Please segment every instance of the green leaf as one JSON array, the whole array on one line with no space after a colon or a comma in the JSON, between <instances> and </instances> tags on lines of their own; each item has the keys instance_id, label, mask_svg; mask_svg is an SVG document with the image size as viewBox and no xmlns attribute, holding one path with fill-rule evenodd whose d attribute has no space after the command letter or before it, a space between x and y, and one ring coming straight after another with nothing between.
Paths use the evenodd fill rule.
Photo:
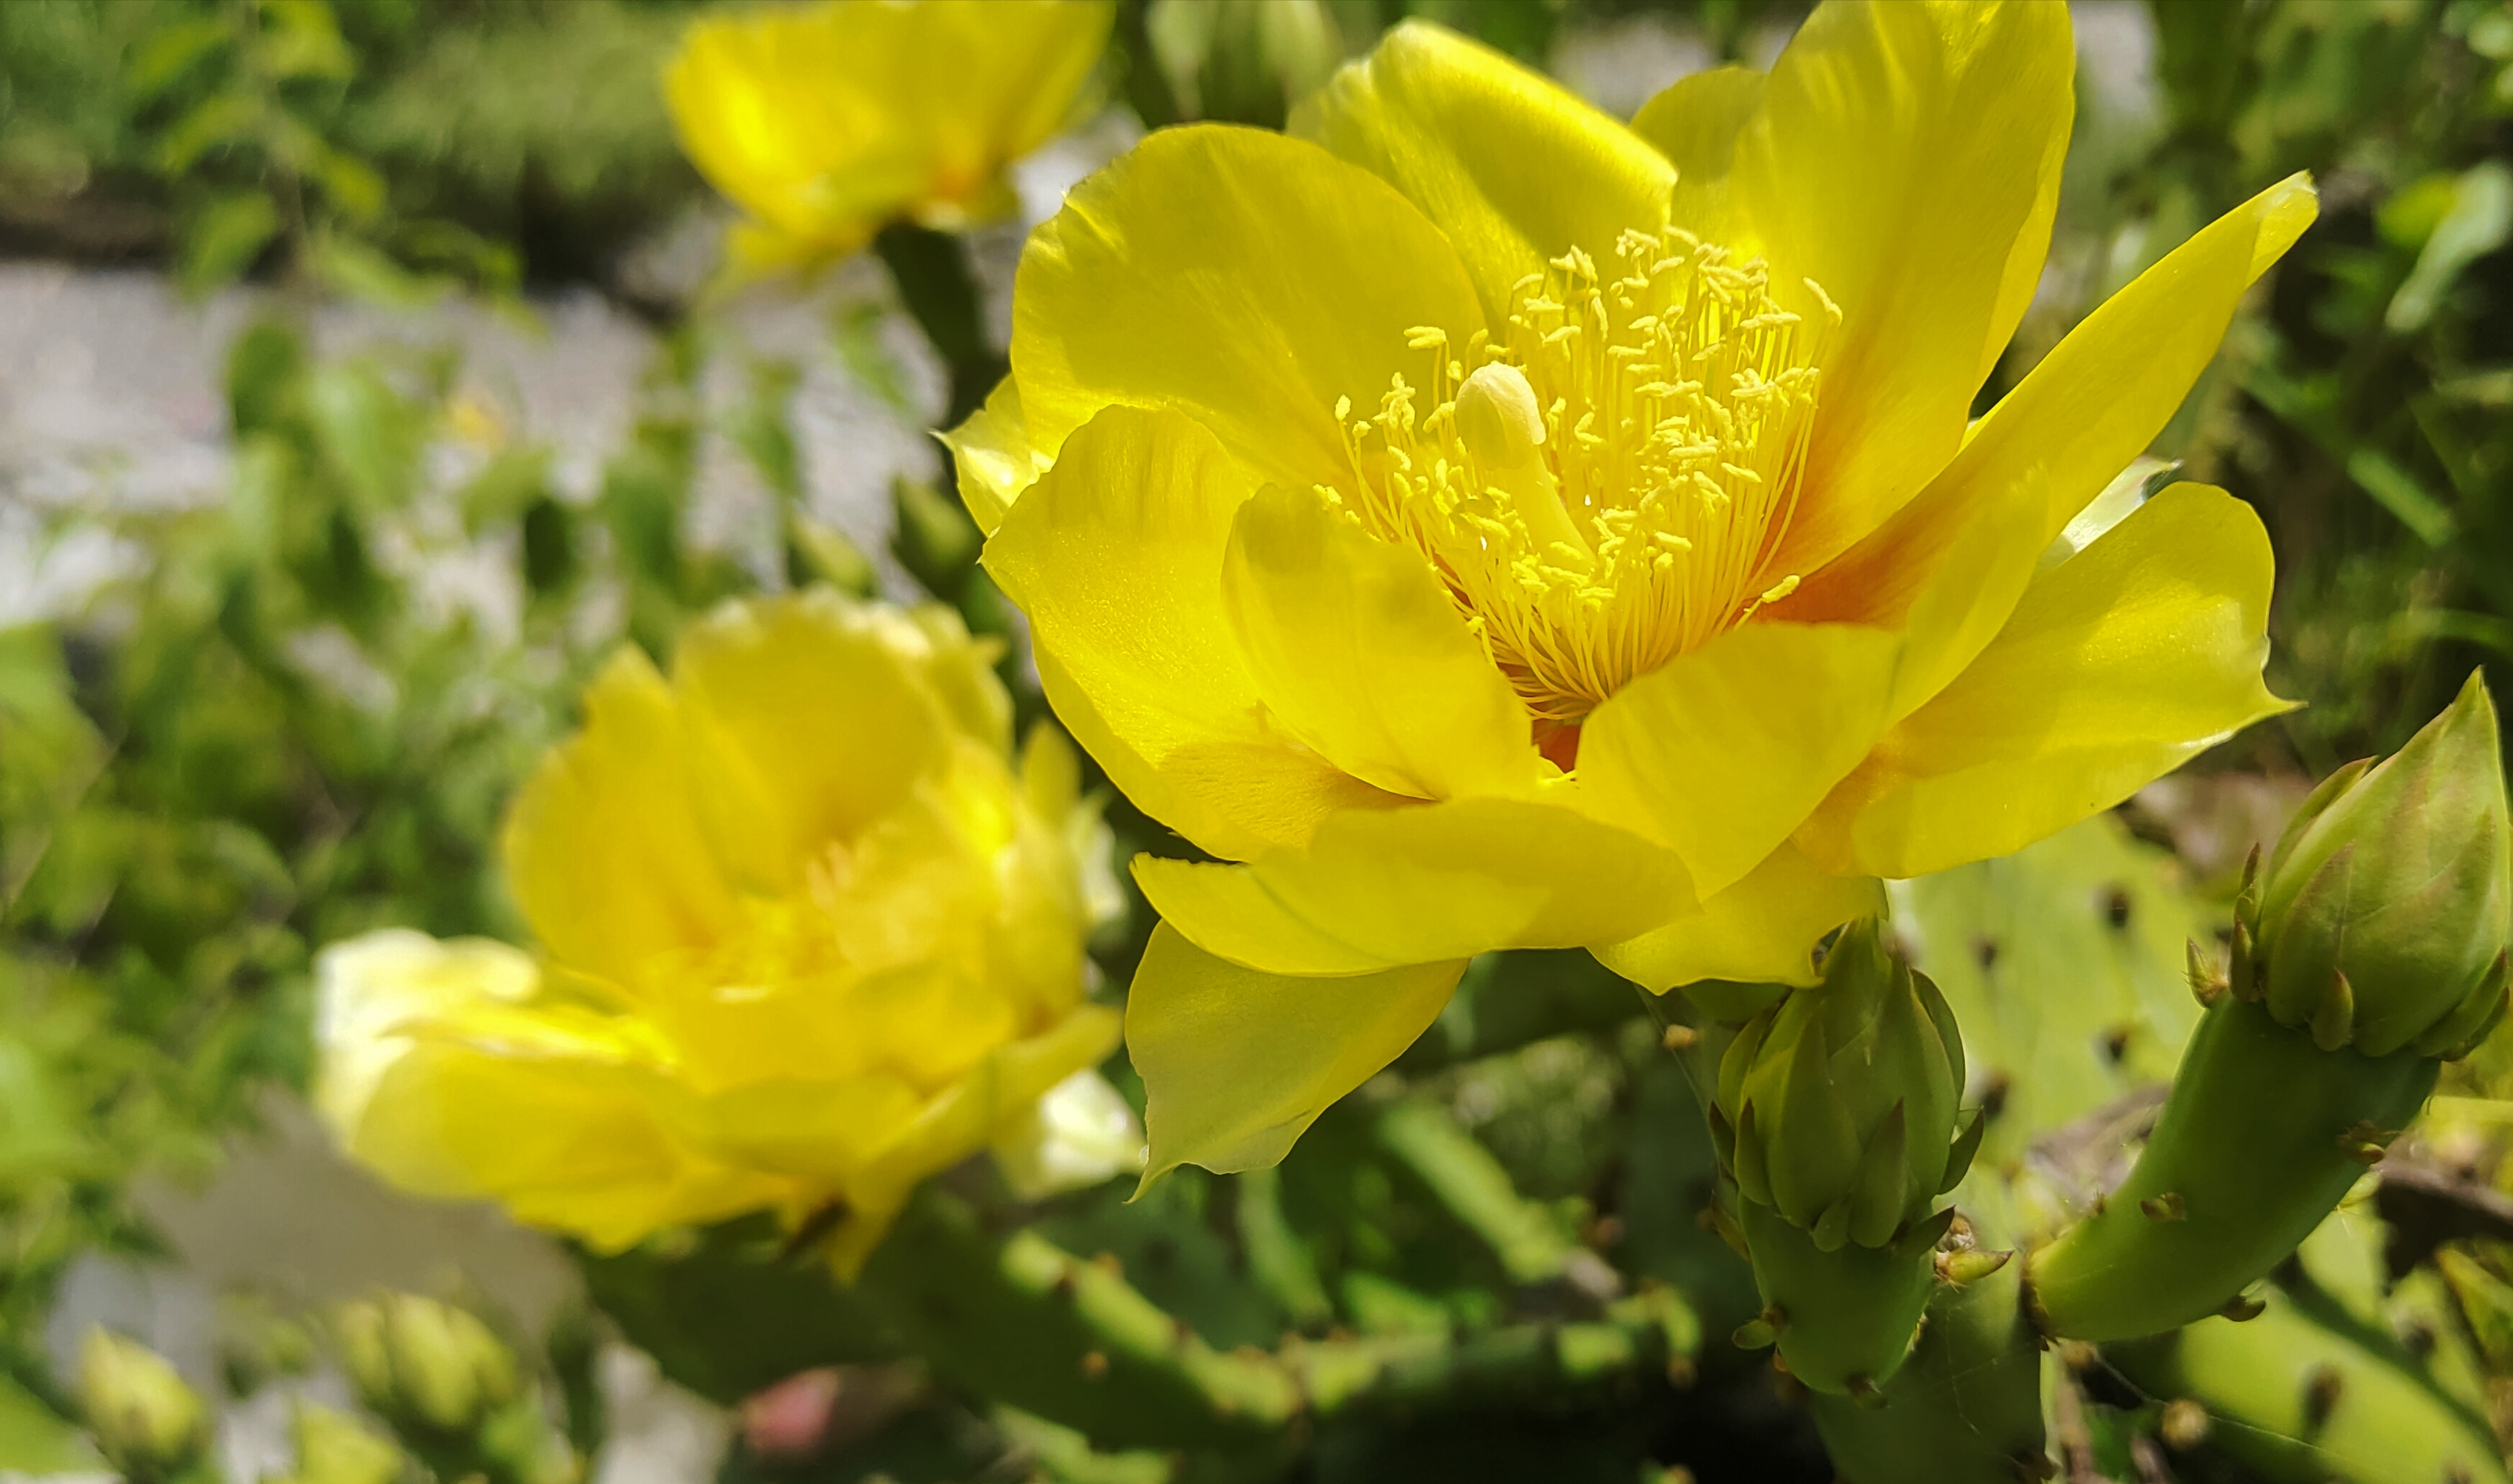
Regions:
<instances>
[{"instance_id":1,"label":"green leaf","mask_svg":"<svg viewBox=\"0 0 2513 1484\"><path fill-rule=\"evenodd\" d=\"M753 357L748 369L748 394L727 410L725 433L744 453L755 470L780 501L792 507L805 496L800 453L791 430L791 408L802 374L793 362L783 357Z\"/></svg>"},{"instance_id":2,"label":"green leaf","mask_svg":"<svg viewBox=\"0 0 2513 1484\"><path fill-rule=\"evenodd\" d=\"M232 434L240 439L249 434L273 431L289 411L300 383L306 360L302 341L290 326L273 318L258 321L237 336L228 354L225 387Z\"/></svg>"},{"instance_id":3,"label":"green leaf","mask_svg":"<svg viewBox=\"0 0 2513 1484\"><path fill-rule=\"evenodd\" d=\"M194 217L182 242L177 279L185 294L198 297L238 278L249 269L282 228L281 215L266 195L255 190L217 198Z\"/></svg>"},{"instance_id":4,"label":"green leaf","mask_svg":"<svg viewBox=\"0 0 2513 1484\"><path fill-rule=\"evenodd\" d=\"M2384 316L2385 327L2396 333L2414 332L2431 321L2445 294L2466 266L2500 248L2513 233L2513 170L2499 160L2489 160L2460 175L2449 209L2425 238L2413 269L2392 298Z\"/></svg>"},{"instance_id":5,"label":"green leaf","mask_svg":"<svg viewBox=\"0 0 2513 1484\"><path fill-rule=\"evenodd\" d=\"M185 174L213 149L251 137L259 132L266 119L261 99L245 93L219 93L206 98L183 115L163 137L158 147L158 168L169 176Z\"/></svg>"},{"instance_id":6,"label":"green leaf","mask_svg":"<svg viewBox=\"0 0 2513 1484\"><path fill-rule=\"evenodd\" d=\"M400 504L414 484L419 450L427 431L427 410L405 400L372 367L351 363L320 367L308 381L306 403L327 458L345 478L368 509L382 509Z\"/></svg>"},{"instance_id":7,"label":"green leaf","mask_svg":"<svg viewBox=\"0 0 2513 1484\"><path fill-rule=\"evenodd\" d=\"M93 1472L103 1464L81 1431L50 1410L16 1382L0 1374L0 1471L37 1475Z\"/></svg>"},{"instance_id":8,"label":"green leaf","mask_svg":"<svg viewBox=\"0 0 2513 1484\"><path fill-rule=\"evenodd\" d=\"M902 415L915 415L914 401L903 370L879 333L887 314L882 304L859 302L838 306L831 323L832 341L848 373L892 410Z\"/></svg>"},{"instance_id":9,"label":"green leaf","mask_svg":"<svg viewBox=\"0 0 2513 1484\"><path fill-rule=\"evenodd\" d=\"M879 576L869 558L841 532L796 509L788 511L786 523L788 577L798 586L818 581L858 597L870 598L878 592Z\"/></svg>"},{"instance_id":10,"label":"green leaf","mask_svg":"<svg viewBox=\"0 0 2513 1484\"><path fill-rule=\"evenodd\" d=\"M231 41L233 30L233 13L222 11L216 14L180 20L155 31L139 47L121 76L122 89L135 107L152 101L215 51Z\"/></svg>"},{"instance_id":11,"label":"green leaf","mask_svg":"<svg viewBox=\"0 0 2513 1484\"><path fill-rule=\"evenodd\" d=\"M366 162L336 148L323 147L311 161L313 176L332 205L353 224L364 226L380 217L387 201L387 189L383 176Z\"/></svg>"},{"instance_id":12,"label":"green leaf","mask_svg":"<svg viewBox=\"0 0 2513 1484\"><path fill-rule=\"evenodd\" d=\"M466 533L476 536L491 527L521 519L536 502L547 496L551 452L545 448L526 446L506 449L494 456L457 496Z\"/></svg>"},{"instance_id":13,"label":"green leaf","mask_svg":"<svg viewBox=\"0 0 2513 1484\"><path fill-rule=\"evenodd\" d=\"M309 246L308 263L317 278L335 291L383 308L419 309L438 302L454 288L446 279L413 273L377 249L353 238L327 233L317 236Z\"/></svg>"},{"instance_id":14,"label":"green leaf","mask_svg":"<svg viewBox=\"0 0 2513 1484\"><path fill-rule=\"evenodd\" d=\"M922 481L900 476L892 483L897 525L892 551L910 573L935 597L948 603L959 597L977 561L983 537L956 499L947 499Z\"/></svg>"},{"instance_id":15,"label":"green leaf","mask_svg":"<svg viewBox=\"0 0 2513 1484\"><path fill-rule=\"evenodd\" d=\"M257 65L265 75L282 80L307 78L345 80L356 70L354 58L341 36L330 6L319 0L261 0L262 24L257 49Z\"/></svg>"},{"instance_id":16,"label":"green leaf","mask_svg":"<svg viewBox=\"0 0 2513 1484\"><path fill-rule=\"evenodd\" d=\"M2351 479L2413 532L2425 545L2440 548L2452 541L2458 526L2452 511L2412 474L2377 449L2362 446L2347 456L2346 469Z\"/></svg>"},{"instance_id":17,"label":"green leaf","mask_svg":"<svg viewBox=\"0 0 2513 1484\"><path fill-rule=\"evenodd\" d=\"M409 223L393 236L394 248L403 259L415 265L436 268L468 280L490 294L506 295L516 293L521 283L521 262L512 247L485 238L459 223L431 218Z\"/></svg>"}]
</instances>

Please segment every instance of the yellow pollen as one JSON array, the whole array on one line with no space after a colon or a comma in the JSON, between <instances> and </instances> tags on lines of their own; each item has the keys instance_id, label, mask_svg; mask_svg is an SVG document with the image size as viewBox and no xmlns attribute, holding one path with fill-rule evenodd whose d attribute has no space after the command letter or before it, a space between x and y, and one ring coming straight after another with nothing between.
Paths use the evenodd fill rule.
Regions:
<instances>
[{"instance_id":1,"label":"yellow pollen","mask_svg":"<svg viewBox=\"0 0 2513 1484\"><path fill-rule=\"evenodd\" d=\"M1540 724L1575 724L1622 684L1697 646L1796 587L1799 576L1770 569L1797 506L1823 342L1840 315L1815 284L1805 284L1816 324L1779 305L1760 258L1739 264L1726 249L1672 230L1624 233L1608 275L1576 248L1516 286L1517 307L1500 332L1458 348L1436 327L1409 331L1408 347L1430 353L1430 371L1421 389L1396 375L1371 416L1337 401L1358 491L1321 490L1379 538L1416 547L1440 574L1474 632ZM1457 353L1480 363L1466 374Z\"/></svg>"}]
</instances>

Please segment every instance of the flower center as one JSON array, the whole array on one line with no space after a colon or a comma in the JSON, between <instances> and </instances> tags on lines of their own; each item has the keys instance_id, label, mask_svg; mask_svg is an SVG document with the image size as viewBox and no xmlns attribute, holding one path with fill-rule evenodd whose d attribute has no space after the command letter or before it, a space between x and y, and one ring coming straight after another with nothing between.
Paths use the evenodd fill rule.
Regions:
<instances>
[{"instance_id":1,"label":"flower center","mask_svg":"<svg viewBox=\"0 0 2513 1484\"><path fill-rule=\"evenodd\" d=\"M1397 374L1375 415L1356 420L1348 398L1336 408L1359 483L1359 498L1321 489L1380 539L1415 546L1438 570L1472 630L1530 709L1539 734L1572 727L1622 684L1695 647L1794 588L1798 577L1770 569L1795 509L1816 390L1816 360L1838 312L1811 281L1807 286L1828 322L1814 328L1773 298L1765 265L1676 230L1623 234L1609 277L1578 248L1515 286L1518 303L1499 338L1479 331L1462 355L1437 328L1411 331L1408 346L1429 353L1428 412L1417 412L1417 389Z\"/></svg>"}]
</instances>

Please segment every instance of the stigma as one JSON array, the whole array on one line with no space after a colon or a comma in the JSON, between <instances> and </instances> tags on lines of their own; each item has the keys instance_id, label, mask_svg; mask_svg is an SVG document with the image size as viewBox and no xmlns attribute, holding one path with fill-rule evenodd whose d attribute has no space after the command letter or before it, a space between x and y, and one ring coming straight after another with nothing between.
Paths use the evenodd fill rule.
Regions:
<instances>
[{"instance_id":1,"label":"stigma","mask_svg":"<svg viewBox=\"0 0 2513 1484\"><path fill-rule=\"evenodd\" d=\"M1407 343L1431 363L1419 388L1398 373L1373 414L1357 418L1348 398L1336 408L1353 468L1352 488L1319 488L1374 536L1418 550L1441 578L1473 633L1527 706L1539 736L1573 727L1624 683L1705 643L1795 586L1796 575L1772 569L1799 498L1822 348L1839 315L1817 286L1805 282L1807 314L1784 307L1773 293L1767 267L1681 231L1624 233L1607 272L1577 248L1514 286L1515 306L1502 329L1458 347L1438 328L1413 330Z\"/></svg>"}]
</instances>

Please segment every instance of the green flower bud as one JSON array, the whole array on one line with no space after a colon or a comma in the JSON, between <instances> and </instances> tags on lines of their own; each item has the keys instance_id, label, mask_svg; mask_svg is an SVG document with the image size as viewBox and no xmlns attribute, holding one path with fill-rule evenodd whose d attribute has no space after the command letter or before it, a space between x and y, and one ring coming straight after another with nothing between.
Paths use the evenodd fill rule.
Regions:
<instances>
[{"instance_id":1,"label":"green flower bud","mask_svg":"<svg viewBox=\"0 0 2513 1484\"><path fill-rule=\"evenodd\" d=\"M2236 975L2233 988L2246 998L2262 998L2279 1023L2307 1030L2324 1051L2349 1044L2375 1058L2409 1046L2427 1056L2460 1055L2504 1013L2508 934L2513 932L2513 846L2495 713L2475 672L2454 702L2396 755L2374 766L2361 762L2333 775L2311 796L2277 846L2255 897L2247 889L2242 916L2250 973Z\"/></svg>"},{"instance_id":2,"label":"green flower bud","mask_svg":"<svg viewBox=\"0 0 2513 1484\"><path fill-rule=\"evenodd\" d=\"M294 1437L298 1464L289 1484L393 1484L406 1472L406 1461L398 1448L374 1434L347 1414L300 1402L295 1416Z\"/></svg>"},{"instance_id":3,"label":"green flower bud","mask_svg":"<svg viewBox=\"0 0 2513 1484\"><path fill-rule=\"evenodd\" d=\"M345 1305L335 1321L343 1366L364 1404L386 1419L446 1434L470 1433L518 1394L520 1383L514 1356L477 1317L458 1308L415 1295L391 1294L375 1301Z\"/></svg>"},{"instance_id":4,"label":"green flower bud","mask_svg":"<svg viewBox=\"0 0 2513 1484\"><path fill-rule=\"evenodd\" d=\"M1156 0L1144 18L1148 40L1177 104L1184 116L1281 128L1297 100L1325 83L1343 60L1342 42L1330 8L1318 0Z\"/></svg>"},{"instance_id":5,"label":"green flower bud","mask_svg":"<svg viewBox=\"0 0 2513 1484\"><path fill-rule=\"evenodd\" d=\"M1825 963L1822 983L1792 994L1749 1022L1722 1058L1718 1102L1739 1191L1808 1230L1819 1251L1836 1251L1847 1242L1882 1248L1906 1225L1928 1214L1934 1198L1959 1181L1969 1160L1969 1143L1959 1150L1955 1138L1965 1061L1954 1017L1934 985L1888 950L1872 918L1846 930Z\"/></svg>"},{"instance_id":6,"label":"green flower bud","mask_svg":"<svg viewBox=\"0 0 2513 1484\"><path fill-rule=\"evenodd\" d=\"M1900 1365L1935 1281L1933 1250L1953 1213L1932 1207L1968 1170L1981 1126L1977 1118L1956 1136L1965 1057L1953 1016L1933 984L1888 950L1878 921L1867 918L1847 928L1825 962L1822 981L1762 1011L1739 1032L1722 1058L1712 1129L1737 1196L1737 1219L1767 1310L1746 1340L1776 1343L1792 1373L1818 1391L1867 1396Z\"/></svg>"},{"instance_id":7,"label":"green flower bud","mask_svg":"<svg viewBox=\"0 0 2513 1484\"><path fill-rule=\"evenodd\" d=\"M127 1478L139 1484L175 1477L202 1459L211 1438L205 1404L168 1363L142 1345L97 1328L90 1331L82 1350L78 1389L88 1425L100 1453Z\"/></svg>"}]
</instances>

